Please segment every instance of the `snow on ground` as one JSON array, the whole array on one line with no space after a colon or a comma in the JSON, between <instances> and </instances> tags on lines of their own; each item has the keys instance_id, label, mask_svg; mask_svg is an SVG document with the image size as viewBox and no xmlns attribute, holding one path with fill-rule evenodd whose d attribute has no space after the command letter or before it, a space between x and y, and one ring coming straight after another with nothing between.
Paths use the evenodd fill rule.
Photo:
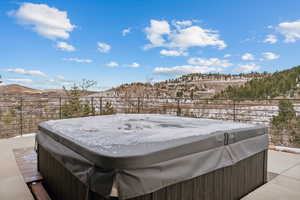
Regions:
<instances>
[{"instance_id":1,"label":"snow on ground","mask_svg":"<svg viewBox=\"0 0 300 200\"><path fill-rule=\"evenodd\" d=\"M35 133L28 133L30 134L25 134L16 136L13 138L27 137L34 136L37 134Z\"/></svg>"},{"instance_id":2,"label":"snow on ground","mask_svg":"<svg viewBox=\"0 0 300 200\"><path fill-rule=\"evenodd\" d=\"M277 105L271 105L251 106L242 106L240 105L236 106L235 112L234 109L229 107L225 108L205 108L193 109L195 108L189 109L190 114L191 113L195 115L194 116L202 118L220 119L229 120L233 120L235 114L235 119L238 121L247 122L251 123L266 124L266 125L270 123L273 117L278 115L279 109ZM294 108L297 116L300 116L300 104L294 104ZM183 112L184 114L184 109Z\"/></svg>"},{"instance_id":3,"label":"snow on ground","mask_svg":"<svg viewBox=\"0 0 300 200\"><path fill-rule=\"evenodd\" d=\"M282 151L287 151L296 153L300 153L300 148L294 148L282 146L275 146L275 148L274 146L275 150Z\"/></svg>"}]
</instances>

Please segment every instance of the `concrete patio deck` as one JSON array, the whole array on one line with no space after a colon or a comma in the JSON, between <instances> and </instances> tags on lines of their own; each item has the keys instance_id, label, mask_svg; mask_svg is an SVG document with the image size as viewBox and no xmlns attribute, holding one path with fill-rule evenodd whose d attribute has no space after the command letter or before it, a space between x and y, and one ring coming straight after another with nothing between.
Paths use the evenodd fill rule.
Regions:
<instances>
[{"instance_id":1,"label":"concrete patio deck","mask_svg":"<svg viewBox=\"0 0 300 200\"><path fill-rule=\"evenodd\" d=\"M21 137L17 138L5 139L0 140L0 198L2 200L34 200L33 196L25 183L17 165L13 152L13 149L19 148L30 147L34 146L34 136L29 136L27 137Z\"/></svg>"},{"instance_id":2,"label":"concrete patio deck","mask_svg":"<svg viewBox=\"0 0 300 200\"><path fill-rule=\"evenodd\" d=\"M271 176L277 176L272 179L266 184L262 186L243 198L243 200L300 200L300 154L296 154L274 151L269 151L268 156L268 171Z\"/></svg>"},{"instance_id":3,"label":"concrete patio deck","mask_svg":"<svg viewBox=\"0 0 300 200\"><path fill-rule=\"evenodd\" d=\"M242 199L244 200L294 200L300 200L300 154L296 154L273 151L269 151L268 170L272 179L266 184L262 186ZM0 140L0 200L34 200L26 184L25 183L15 160L14 155L12 150L17 148L34 147L34 136L26 136L28 137L23 137Z\"/></svg>"}]
</instances>

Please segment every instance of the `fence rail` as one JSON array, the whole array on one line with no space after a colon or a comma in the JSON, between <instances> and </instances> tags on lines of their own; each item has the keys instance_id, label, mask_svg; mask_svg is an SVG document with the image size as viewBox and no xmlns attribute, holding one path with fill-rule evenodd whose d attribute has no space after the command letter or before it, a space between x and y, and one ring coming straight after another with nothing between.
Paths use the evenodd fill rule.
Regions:
<instances>
[{"instance_id":1,"label":"fence rail","mask_svg":"<svg viewBox=\"0 0 300 200\"><path fill-rule=\"evenodd\" d=\"M279 102L284 100L289 102L293 105L293 109L296 116L300 116L300 99L241 99L237 100L223 99L200 99L178 98L136 97L91 97L79 98L57 97L42 98L38 97L9 97L4 98L0 98L0 137L11 137L37 131L37 125L42 121L75 117L92 116L119 113L153 113L192 117L226 120L231 120L250 123L263 123L269 125L274 117L279 114ZM285 112L283 109L281 112Z\"/></svg>"}]
</instances>

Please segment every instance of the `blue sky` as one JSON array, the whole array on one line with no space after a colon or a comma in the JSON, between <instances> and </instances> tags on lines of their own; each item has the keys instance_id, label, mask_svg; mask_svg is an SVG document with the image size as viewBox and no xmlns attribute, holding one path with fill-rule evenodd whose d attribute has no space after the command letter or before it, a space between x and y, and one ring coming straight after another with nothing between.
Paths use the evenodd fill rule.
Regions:
<instances>
[{"instance_id":1,"label":"blue sky","mask_svg":"<svg viewBox=\"0 0 300 200\"><path fill-rule=\"evenodd\" d=\"M265 71L272 72L299 65L300 37L300 0L223 0L211 0L207 1L191 0L180 1L176 0L130 0L126 1L116 0L105 1L95 0L84 1L80 0L54 0L34 1L0 0L0 7L0 45L0 73L5 84L17 83L36 88L60 88L64 85L69 85L84 78L98 81L98 89L106 89L124 83L138 81L156 81L168 79L184 74L197 72L206 73L233 73L257 71L261 72Z\"/></svg>"}]
</instances>

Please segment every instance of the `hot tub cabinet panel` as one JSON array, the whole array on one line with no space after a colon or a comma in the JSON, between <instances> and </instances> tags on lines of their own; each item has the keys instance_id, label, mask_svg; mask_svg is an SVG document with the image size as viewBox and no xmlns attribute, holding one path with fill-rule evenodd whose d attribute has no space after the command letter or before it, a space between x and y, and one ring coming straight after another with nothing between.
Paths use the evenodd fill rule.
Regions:
<instances>
[{"instance_id":1,"label":"hot tub cabinet panel","mask_svg":"<svg viewBox=\"0 0 300 200\"><path fill-rule=\"evenodd\" d=\"M254 155L239 162L234 165L216 170L192 179L168 186L155 192L131 199L132 200L209 200L228 200L239 199L245 195L252 191L266 182L267 172L266 168L267 150L265 150ZM47 190L54 199L71 200L82 200L86 197L87 187L75 177L55 159L51 155L51 154L41 147L38 148L39 158L39 163L40 171L43 175L45 179L45 186ZM100 196L93 192L89 191L90 200L105 200L109 199Z\"/></svg>"},{"instance_id":2,"label":"hot tub cabinet panel","mask_svg":"<svg viewBox=\"0 0 300 200\"><path fill-rule=\"evenodd\" d=\"M204 200L208 199L223 200L239 199L267 181L267 148L268 144L267 129L261 126L213 120L185 118L162 115L115 115L113 116L105 116L53 121L40 124L40 132L37 136L38 150L38 168L45 180L44 184L53 199L69 200L105 200L109 199L152 200Z\"/></svg>"}]
</instances>

